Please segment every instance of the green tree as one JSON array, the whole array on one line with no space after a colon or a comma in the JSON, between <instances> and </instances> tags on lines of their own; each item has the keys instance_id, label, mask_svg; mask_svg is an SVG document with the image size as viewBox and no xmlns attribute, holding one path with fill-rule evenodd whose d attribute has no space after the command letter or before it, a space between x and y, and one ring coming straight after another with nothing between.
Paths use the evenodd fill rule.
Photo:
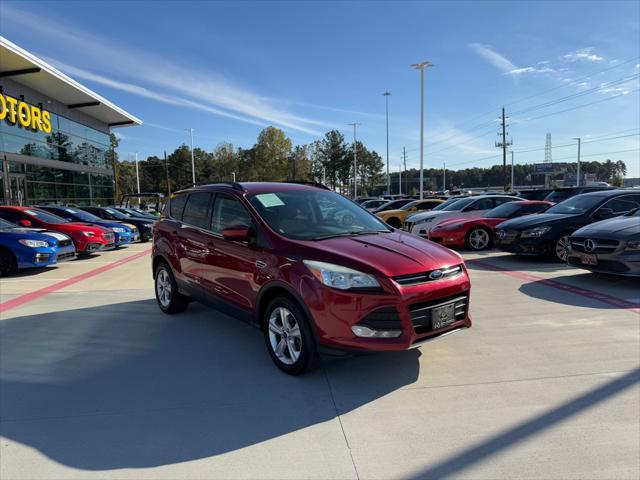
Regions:
<instances>
[{"instance_id":1,"label":"green tree","mask_svg":"<svg viewBox=\"0 0 640 480\"><path fill-rule=\"evenodd\" d=\"M291 154L292 144L291 140L285 136L284 131L270 126L262 130L259 135L257 142L253 148L253 154L247 159L250 163L250 167L247 172L249 181L281 181L285 180L289 177L288 172L289 159Z\"/></svg>"},{"instance_id":2,"label":"green tree","mask_svg":"<svg viewBox=\"0 0 640 480\"><path fill-rule=\"evenodd\" d=\"M323 172L322 176L325 177L327 182L332 189L335 189L341 176L344 176L344 172L349 170L350 166L348 156L349 152L344 139L344 135L336 129L326 133L324 138L320 142L315 145L314 165L313 169L316 176L318 172Z\"/></svg>"}]
</instances>

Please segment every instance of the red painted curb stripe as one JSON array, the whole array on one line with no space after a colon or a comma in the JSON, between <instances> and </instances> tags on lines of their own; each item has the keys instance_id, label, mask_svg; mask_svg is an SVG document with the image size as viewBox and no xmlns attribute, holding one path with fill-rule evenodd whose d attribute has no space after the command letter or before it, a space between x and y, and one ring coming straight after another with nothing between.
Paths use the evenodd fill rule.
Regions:
<instances>
[{"instance_id":1,"label":"red painted curb stripe","mask_svg":"<svg viewBox=\"0 0 640 480\"><path fill-rule=\"evenodd\" d=\"M497 271L501 273L529 281L535 281L549 287L565 291L592 299L610 305L620 308L629 310L635 313L640 313L640 304L632 302L592 290L582 288L573 286L560 282L520 271L515 271L480 260L472 259L465 262L475 265L487 270Z\"/></svg>"},{"instance_id":2,"label":"red painted curb stripe","mask_svg":"<svg viewBox=\"0 0 640 480\"><path fill-rule=\"evenodd\" d=\"M17 297L0 304L0 313L2 313L62 289L92 277L96 276L134 260L141 258L150 254L151 248L143 251L113 262L103 266L75 276L51 285Z\"/></svg>"}]
</instances>

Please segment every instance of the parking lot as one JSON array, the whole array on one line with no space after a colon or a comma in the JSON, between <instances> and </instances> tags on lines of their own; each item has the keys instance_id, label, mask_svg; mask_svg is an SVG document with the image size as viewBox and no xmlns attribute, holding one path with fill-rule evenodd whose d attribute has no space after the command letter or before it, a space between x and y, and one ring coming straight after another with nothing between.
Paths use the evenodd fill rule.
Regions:
<instances>
[{"instance_id":1,"label":"parking lot","mask_svg":"<svg viewBox=\"0 0 640 480\"><path fill-rule=\"evenodd\" d=\"M324 360L322 367L303 377L291 377L274 368L257 329L198 304L191 304L185 314L164 316L155 305L149 258L150 244L136 244L123 249L64 263L37 273L29 271L0 281L0 348L1 478L288 478L341 479L362 478L637 478L640 474L640 321L640 281L591 273L535 258L520 258L496 252L464 255L473 281L471 301L474 328L410 351Z\"/></svg>"}]
</instances>

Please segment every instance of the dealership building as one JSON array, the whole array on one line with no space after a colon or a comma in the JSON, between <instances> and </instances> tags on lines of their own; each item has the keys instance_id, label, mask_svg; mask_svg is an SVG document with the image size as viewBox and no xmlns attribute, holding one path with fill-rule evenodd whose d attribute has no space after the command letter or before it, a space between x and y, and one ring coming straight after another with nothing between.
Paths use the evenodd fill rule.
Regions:
<instances>
[{"instance_id":1,"label":"dealership building","mask_svg":"<svg viewBox=\"0 0 640 480\"><path fill-rule=\"evenodd\" d=\"M84 205L93 204L107 205L114 203L114 169L109 134L113 128L140 125L140 120L62 73L50 65L0 36L0 204L29 205L44 203L58 203Z\"/></svg>"}]
</instances>

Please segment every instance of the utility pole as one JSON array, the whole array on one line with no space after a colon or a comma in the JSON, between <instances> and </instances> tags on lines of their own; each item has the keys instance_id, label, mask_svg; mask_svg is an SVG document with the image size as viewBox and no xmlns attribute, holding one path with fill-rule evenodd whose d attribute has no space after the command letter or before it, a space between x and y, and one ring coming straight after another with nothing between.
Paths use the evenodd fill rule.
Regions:
<instances>
[{"instance_id":1,"label":"utility pole","mask_svg":"<svg viewBox=\"0 0 640 480\"><path fill-rule=\"evenodd\" d=\"M503 154L503 190L506 191L507 187L506 159L507 153L507 149L513 142L508 141L506 137L507 134L506 129L507 126L506 121L505 110L502 106L501 125L502 133L498 135L502 137L502 142L496 142L495 146L498 148L502 148Z\"/></svg>"},{"instance_id":2,"label":"utility pole","mask_svg":"<svg viewBox=\"0 0 640 480\"><path fill-rule=\"evenodd\" d=\"M424 154L424 67L433 67L434 65L427 61L410 65L414 68L420 70L420 109L420 199L423 199L424 195L424 167L423 162Z\"/></svg>"},{"instance_id":3,"label":"utility pole","mask_svg":"<svg viewBox=\"0 0 640 480\"><path fill-rule=\"evenodd\" d=\"M511 155L511 192L513 192L515 190L514 185L514 151L512 150L510 151Z\"/></svg>"},{"instance_id":4,"label":"utility pole","mask_svg":"<svg viewBox=\"0 0 640 480\"><path fill-rule=\"evenodd\" d=\"M171 194L171 189L169 173L168 162L167 155L165 149L164 154L165 167L166 175L167 190L168 198Z\"/></svg>"},{"instance_id":5,"label":"utility pole","mask_svg":"<svg viewBox=\"0 0 640 480\"><path fill-rule=\"evenodd\" d=\"M354 161L353 159L354 169L354 201L357 197L357 155L356 132L357 126L362 125L359 123L354 123L348 124L353 126L353 155Z\"/></svg>"},{"instance_id":6,"label":"utility pole","mask_svg":"<svg viewBox=\"0 0 640 480\"><path fill-rule=\"evenodd\" d=\"M190 130L191 151L192 174L192 182L195 187L196 182L195 167L194 156L193 139L193 135L194 129L190 127L189 132Z\"/></svg>"},{"instance_id":7,"label":"utility pole","mask_svg":"<svg viewBox=\"0 0 640 480\"><path fill-rule=\"evenodd\" d=\"M403 158L405 177L405 193L407 194L409 193L408 186L408 177L406 163L406 150L404 146L403 147Z\"/></svg>"},{"instance_id":8,"label":"utility pole","mask_svg":"<svg viewBox=\"0 0 640 480\"><path fill-rule=\"evenodd\" d=\"M391 194L390 188L391 190L389 167L389 122L388 103L388 99L391 94L389 91L382 93L385 98L386 114L386 158L387 166L386 164L387 186L387 194Z\"/></svg>"},{"instance_id":9,"label":"utility pole","mask_svg":"<svg viewBox=\"0 0 640 480\"><path fill-rule=\"evenodd\" d=\"M578 148L577 155L577 175L576 186L580 186L581 161L581 139L582 138L578 137L573 140L577 140L578 144L577 143Z\"/></svg>"},{"instance_id":10,"label":"utility pole","mask_svg":"<svg viewBox=\"0 0 640 480\"><path fill-rule=\"evenodd\" d=\"M400 164L398 181L399 187L399 195L403 194L402 193L402 172L402 163Z\"/></svg>"},{"instance_id":11,"label":"utility pole","mask_svg":"<svg viewBox=\"0 0 640 480\"><path fill-rule=\"evenodd\" d=\"M446 191L446 162L443 162L443 192Z\"/></svg>"}]
</instances>

